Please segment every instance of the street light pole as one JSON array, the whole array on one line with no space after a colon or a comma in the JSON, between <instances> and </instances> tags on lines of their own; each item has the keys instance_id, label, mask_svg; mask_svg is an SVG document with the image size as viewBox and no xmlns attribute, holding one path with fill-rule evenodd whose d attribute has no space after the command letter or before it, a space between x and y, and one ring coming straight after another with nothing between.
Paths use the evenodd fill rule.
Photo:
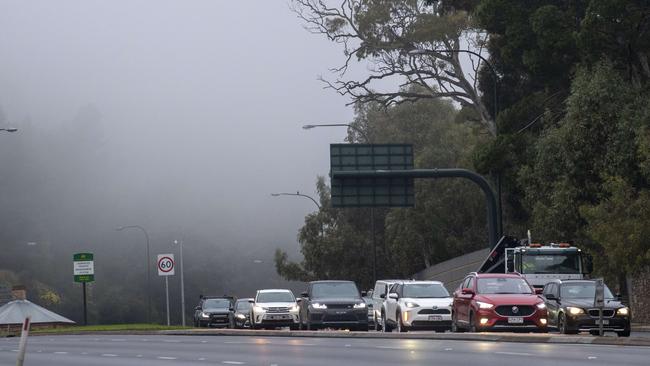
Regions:
<instances>
[{"instance_id":1,"label":"street light pole","mask_svg":"<svg viewBox=\"0 0 650 366\"><path fill-rule=\"evenodd\" d=\"M408 54L413 56L418 55L444 53L465 53L473 55L479 58L487 65L491 72L493 77L493 116L495 124L495 131L498 111L498 76L494 67L485 57L478 53L470 50L454 49L435 50L415 49L408 52ZM501 177L499 172L496 177L497 194L498 218L498 234L500 237L503 233L503 231L501 188Z\"/></svg>"},{"instance_id":2,"label":"street light pole","mask_svg":"<svg viewBox=\"0 0 650 366\"><path fill-rule=\"evenodd\" d=\"M308 195L304 194L302 194L298 191L295 193L284 193L286 192L278 193L271 193L271 196L275 197L282 196L295 196L307 198L310 199L317 207L319 211L321 207L319 203L312 197Z\"/></svg>"},{"instance_id":3,"label":"street light pole","mask_svg":"<svg viewBox=\"0 0 650 366\"><path fill-rule=\"evenodd\" d=\"M370 207L371 232L373 255L373 263L372 267L373 271L373 285L377 279L377 255L376 240L375 217L375 212L374 207ZM359 133L364 139L365 143L372 143L368 136L366 132L352 124L338 123L334 124L308 124L301 127L306 130L315 128L320 127L346 127L355 131Z\"/></svg>"},{"instance_id":4,"label":"street light pole","mask_svg":"<svg viewBox=\"0 0 650 366\"><path fill-rule=\"evenodd\" d=\"M130 225L128 226L121 226L116 228L117 231L121 231L127 229L137 229L141 230L144 234L146 239L146 254L147 258L146 263L147 291L147 322L151 324L151 297L150 274L150 243L149 236L146 230L142 226L136 225Z\"/></svg>"},{"instance_id":5,"label":"street light pole","mask_svg":"<svg viewBox=\"0 0 650 366\"><path fill-rule=\"evenodd\" d=\"M184 283L184 279L183 252L183 248L182 244L183 242L178 240L174 240L174 244L178 244L179 245L180 255L180 266L181 288L181 297L182 319L182 326L184 327L186 326L185 313L185 302Z\"/></svg>"},{"instance_id":6,"label":"street light pole","mask_svg":"<svg viewBox=\"0 0 650 366\"><path fill-rule=\"evenodd\" d=\"M271 193L271 196L275 197L284 196L294 196L307 198L311 200L317 207L318 211L320 211L321 207L319 203L312 197L308 195L304 194L302 194L298 191L295 193L287 193L283 192L279 193ZM324 235L324 230L322 220L321 222L321 237L325 236Z\"/></svg>"}]
</instances>

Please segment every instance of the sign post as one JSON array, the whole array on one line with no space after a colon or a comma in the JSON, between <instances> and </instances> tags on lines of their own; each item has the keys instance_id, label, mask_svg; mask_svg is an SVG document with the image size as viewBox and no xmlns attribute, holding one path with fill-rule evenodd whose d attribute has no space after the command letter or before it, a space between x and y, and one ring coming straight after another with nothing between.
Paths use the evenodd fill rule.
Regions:
<instances>
[{"instance_id":1,"label":"sign post","mask_svg":"<svg viewBox=\"0 0 650 366\"><path fill-rule=\"evenodd\" d=\"M17 361L17 366L23 366L24 362L27 342L30 326L31 316L28 315L24 320L22 327L21 337L19 343L19 347Z\"/></svg>"},{"instance_id":2,"label":"sign post","mask_svg":"<svg viewBox=\"0 0 650 366\"><path fill-rule=\"evenodd\" d=\"M599 335L602 336L604 335L603 313L604 303L604 280L601 278L594 280L596 281L595 286L594 307L598 308L599 312Z\"/></svg>"},{"instance_id":3,"label":"sign post","mask_svg":"<svg viewBox=\"0 0 650 366\"><path fill-rule=\"evenodd\" d=\"M86 283L94 281L94 257L93 253L77 253L73 255L73 269L74 281L82 283L83 295L83 307L84 325L87 325L87 306Z\"/></svg>"},{"instance_id":4,"label":"sign post","mask_svg":"<svg viewBox=\"0 0 650 366\"><path fill-rule=\"evenodd\" d=\"M169 296L168 277L174 275L175 271L174 269L175 265L174 256L173 254L159 254L157 262L158 274L160 276L164 276L165 278L166 300L167 326L170 326Z\"/></svg>"}]
</instances>

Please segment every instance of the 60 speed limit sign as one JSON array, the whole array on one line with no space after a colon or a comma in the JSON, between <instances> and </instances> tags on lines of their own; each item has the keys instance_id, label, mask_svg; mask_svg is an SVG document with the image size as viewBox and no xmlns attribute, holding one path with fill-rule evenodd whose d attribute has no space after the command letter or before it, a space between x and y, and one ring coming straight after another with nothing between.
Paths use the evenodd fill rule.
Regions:
<instances>
[{"instance_id":1,"label":"60 speed limit sign","mask_svg":"<svg viewBox=\"0 0 650 366\"><path fill-rule=\"evenodd\" d=\"M158 274L160 276L167 276L174 275L174 271L175 263L173 254L159 254L157 262Z\"/></svg>"}]
</instances>

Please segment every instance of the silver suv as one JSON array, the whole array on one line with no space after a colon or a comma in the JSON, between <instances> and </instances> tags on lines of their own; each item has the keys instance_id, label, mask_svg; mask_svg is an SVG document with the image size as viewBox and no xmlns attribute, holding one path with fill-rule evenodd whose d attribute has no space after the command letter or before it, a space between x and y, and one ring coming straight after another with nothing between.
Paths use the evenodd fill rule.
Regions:
<instances>
[{"instance_id":1,"label":"silver suv","mask_svg":"<svg viewBox=\"0 0 650 366\"><path fill-rule=\"evenodd\" d=\"M257 291L253 304L250 317L251 328L255 329L264 328L289 327L293 330L299 329L299 309L295 297L291 291L286 289L266 289Z\"/></svg>"},{"instance_id":2,"label":"silver suv","mask_svg":"<svg viewBox=\"0 0 650 366\"><path fill-rule=\"evenodd\" d=\"M403 280L378 280L375 284L372 294L371 301L372 299L372 307L374 316L373 322L375 326L375 330L380 331L383 329L383 325L381 322L381 313L385 299L386 299L389 290L392 285Z\"/></svg>"}]
</instances>

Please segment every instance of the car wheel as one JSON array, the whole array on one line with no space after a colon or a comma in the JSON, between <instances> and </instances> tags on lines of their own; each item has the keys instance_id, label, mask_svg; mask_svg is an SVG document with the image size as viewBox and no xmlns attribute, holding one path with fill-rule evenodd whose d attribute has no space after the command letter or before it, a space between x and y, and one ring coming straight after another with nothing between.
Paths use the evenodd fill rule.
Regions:
<instances>
[{"instance_id":1,"label":"car wheel","mask_svg":"<svg viewBox=\"0 0 650 366\"><path fill-rule=\"evenodd\" d=\"M477 331L477 329L473 313L470 313L469 320L469 332L476 333Z\"/></svg>"},{"instance_id":2,"label":"car wheel","mask_svg":"<svg viewBox=\"0 0 650 366\"><path fill-rule=\"evenodd\" d=\"M569 329L567 323L566 319L566 315L564 313L560 313L558 317L558 327L559 333L564 334L575 334L578 332Z\"/></svg>"},{"instance_id":3,"label":"car wheel","mask_svg":"<svg viewBox=\"0 0 650 366\"><path fill-rule=\"evenodd\" d=\"M631 330L629 329L619 332L616 332L619 337L629 337L631 332Z\"/></svg>"}]
</instances>

